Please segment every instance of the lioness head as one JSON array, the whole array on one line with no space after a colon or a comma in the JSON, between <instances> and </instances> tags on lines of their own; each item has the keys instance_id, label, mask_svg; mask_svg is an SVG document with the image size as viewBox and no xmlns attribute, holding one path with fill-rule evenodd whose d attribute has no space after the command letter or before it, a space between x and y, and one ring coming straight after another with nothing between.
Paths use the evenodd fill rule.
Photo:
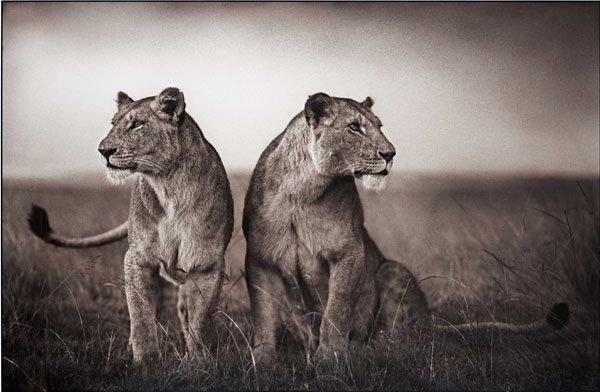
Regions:
<instances>
[{"instance_id":1,"label":"lioness head","mask_svg":"<svg viewBox=\"0 0 600 392\"><path fill-rule=\"evenodd\" d=\"M150 97L135 101L123 92L119 92L117 99L118 110L112 120L112 128L106 137L100 142L98 150L106 160L107 174L109 180L113 182L120 182L134 172L158 176L163 175L169 171L177 161L181 152L181 140L179 127L184 116L185 103L183 93L176 88L167 88L155 97Z\"/></svg>"},{"instance_id":2,"label":"lioness head","mask_svg":"<svg viewBox=\"0 0 600 392\"><path fill-rule=\"evenodd\" d=\"M304 112L307 123L312 131L312 137L309 148L312 159L318 172L330 176L353 176L361 179L367 189L381 189L385 184L385 179L392 166L395 149L381 131L382 123L372 112L373 100L369 97L360 103L350 99L333 97L323 93L312 94L306 102Z\"/></svg>"}]
</instances>

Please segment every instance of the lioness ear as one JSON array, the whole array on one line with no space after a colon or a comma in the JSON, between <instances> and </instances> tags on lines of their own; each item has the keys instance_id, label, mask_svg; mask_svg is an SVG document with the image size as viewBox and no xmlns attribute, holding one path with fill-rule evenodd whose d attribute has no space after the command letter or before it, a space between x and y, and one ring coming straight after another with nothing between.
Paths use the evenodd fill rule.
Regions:
<instances>
[{"instance_id":1,"label":"lioness ear","mask_svg":"<svg viewBox=\"0 0 600 392\"><path fill-rule=\"evenodd\" d=\"M160 115L165 116L165 115L174 122L177 122L180 118L185 108L185 102L183 93L179 91L179 89L173 87L169 87L162 91L154 100L151 104L152 109Z\"/></svg>"},{"instance_id":2,"label":"lioness ear","mask_svg":"<svg viewBox=\"0 0 600 392\"><path fill-rule=\"evenodd\" d=\"M325 117L328 113L328 106L332 103L332 99L329 95L320 92L310 96L309 97L305 104L305 108L304 112L305 114L306 120L310 127L314 130L318 125L323 117Z\"/></svg>"},{"instance_id":3,"label":"lioness ear","mask_svg":"<svg viewBox=\"0 0 600 392\"><path fill-rule=\"evenodd\" d=\"M117 95L117 100L116 100L119 111L120 110L126 105L131 103L135 101L126 94L126 93L119 91Z\"/></svg>"},{"instance_id":4,"label":"lioness ear","mask_svg":"<svg viewBox=\"0 0 600 392\"><path fill-rule=\"evenodd\" d=\"M374 104L374 102L372 98L368 96L368 98L367 96L363 102L360 103L364 106L370 109Z\"/></svg>"}]
</instances>

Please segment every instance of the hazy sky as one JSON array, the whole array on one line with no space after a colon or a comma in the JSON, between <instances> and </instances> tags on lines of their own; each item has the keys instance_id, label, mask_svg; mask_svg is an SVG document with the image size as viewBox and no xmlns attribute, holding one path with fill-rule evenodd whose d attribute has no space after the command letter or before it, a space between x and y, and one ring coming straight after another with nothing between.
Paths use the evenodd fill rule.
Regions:
<instances>
[{"instance_id":1,"label":"hazy sky","mask_svg":"<svg viewBox=\"0 0 600 392\"><path fill-rule=\"evenodd\" d=\"M185 94L188 110L220 154L228 170L251 169L266 146L303 107L308 95L319 91L360 100L369 95L375 99L374 112L384 121L384 131L398 150L395 171L413 171L599 174L599 115L598 4L563 5L559 4L299 4L92 4L3 4L3 87L2 150L4 175L28 175L35 172L66 174L77 171L104 170L96 147L109 129L117 91L123 90L136 99L156 94L168 86L179 87Z\"/></svg>"}]
</instances>

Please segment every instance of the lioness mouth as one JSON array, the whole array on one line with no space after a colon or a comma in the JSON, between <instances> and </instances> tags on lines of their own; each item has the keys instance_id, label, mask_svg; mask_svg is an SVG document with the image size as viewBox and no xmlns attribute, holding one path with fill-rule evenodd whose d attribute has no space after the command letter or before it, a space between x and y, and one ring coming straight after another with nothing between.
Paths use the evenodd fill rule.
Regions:
<instances>
[{"instance_id":1,"label":"lioness mouth","mask_svg":"<svg viewBox=\"0 0 600 392\"><path fill-rule=\"evenodd\" d=\"M115 170L130 170L129 168L117 167L119 166L112 165L109 161L106 165L107 168Z\"/></svg>"},{"instance_id":2,"label":"lioness mouth","mask_svg":"<svg viewBox=\"0 0 600 392\"><path fill-rule=\"evenodd\" d=\"M364 171L357 171L353 173L354 177L359 178L360 178L365 175L380 176L386 176L389 172L387 169L387 168L375 173L372 173Z\"/></svg>"}]
</instances>

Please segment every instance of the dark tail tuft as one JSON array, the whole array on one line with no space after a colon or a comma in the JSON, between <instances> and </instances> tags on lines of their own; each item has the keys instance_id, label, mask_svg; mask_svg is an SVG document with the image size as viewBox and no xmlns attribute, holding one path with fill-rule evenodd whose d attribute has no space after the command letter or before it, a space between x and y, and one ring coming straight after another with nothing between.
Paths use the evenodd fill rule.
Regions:
<instances>
[{"instance_id":1,"label":"dark tail tuft","mask_svg":"<svg viewBox=\"0 0 600 392\"><path fill-rule=\"evenodd\" d=\"M553 305L551 309L546 318L548 324L552 327L556 329L560 329L565 326L568 322L570 318L570 312L569 307L567 303L558 303Z\"/></svg>"},{"instance_id":2,"label":"dark tail tuft","mask_svg":"<svg viewBox=\"0 0 600 392\"><path fill-rule=\"evenodd\" d=\"M36 205L32 205L28 220L30 230L38 237L44 240L47 240L52 231L51 227L49 222L48 215L45 209L41 207Z\"/></svg>"}]
</instances>

